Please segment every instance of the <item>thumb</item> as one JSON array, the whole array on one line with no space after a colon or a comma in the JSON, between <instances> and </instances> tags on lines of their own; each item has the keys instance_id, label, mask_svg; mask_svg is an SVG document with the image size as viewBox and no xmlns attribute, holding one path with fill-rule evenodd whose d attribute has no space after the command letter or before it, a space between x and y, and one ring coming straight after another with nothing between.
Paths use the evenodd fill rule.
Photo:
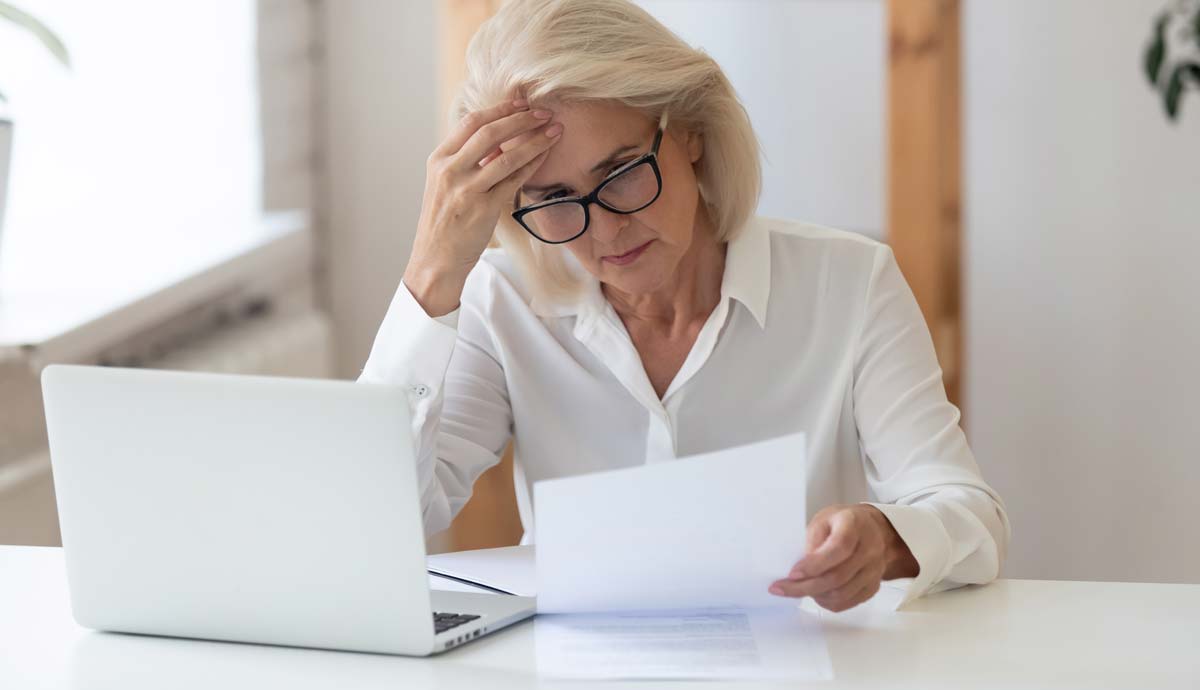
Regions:
<instances>
[{"instance_id":1,"label":"thumb","mask_svg":"<svg viewBox=\"0 0 1200 690\"><path fill-rule=\"evenodd\" d=\"M828 518L824 515L818 515L809 525L807 531L807 551L810 553L818 548L831 534L832 528Z\"/></svg>"}]
</instances>

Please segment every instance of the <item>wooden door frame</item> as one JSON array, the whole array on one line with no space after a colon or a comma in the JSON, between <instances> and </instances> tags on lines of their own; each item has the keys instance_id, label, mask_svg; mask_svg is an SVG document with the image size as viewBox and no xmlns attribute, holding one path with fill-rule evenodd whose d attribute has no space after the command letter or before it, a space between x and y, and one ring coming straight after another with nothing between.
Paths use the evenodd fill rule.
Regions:
<instances>
[{"instance_id":1,"label":"wooden door frame","mask_svg":"<svg viewBox=\"0 0 1200 690\"><path fill-rule=\"evenodd\" d=\"M949 399L962 408L963 362L961 304L961 173L960 0L887 0L888 94L888 203L886 237L926 319L935 345Z\"/></svg>"}]
</instances>

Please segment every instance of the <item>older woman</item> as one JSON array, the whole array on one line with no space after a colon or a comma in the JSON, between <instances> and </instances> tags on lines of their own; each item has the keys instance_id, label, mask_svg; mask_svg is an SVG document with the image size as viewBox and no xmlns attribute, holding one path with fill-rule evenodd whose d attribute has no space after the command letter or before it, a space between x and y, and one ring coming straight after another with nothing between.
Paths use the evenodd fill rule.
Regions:
<instances>
[{"instance_id":1,"label":"older woman","mask_svg":"<svg viewBox=\"0 0 1200 690\"><path fill-rule=\"evenodd\" d=\"M808 552L769 589L780 596L809 596L833 611L870 599L884 579L909 578L905 600L962 583L984 583L998 576L1010 532L1002 501L983 481L960 427L958 410L947 400L927 327L888 247L856 234L754 215L760 188L759 149L747 115L719 66L626 0L515 0L482 26L468 48L468 75L452 110L454 129L427 159L427 181L412 254L359 380L406 385L410 389L426 531L443 530L470 497L473 482L515 441L517 501L527 544L534 531L530 489L538 480L681 458L799 431L807 432L807 504Z\"/></svg>"}]
</instances>

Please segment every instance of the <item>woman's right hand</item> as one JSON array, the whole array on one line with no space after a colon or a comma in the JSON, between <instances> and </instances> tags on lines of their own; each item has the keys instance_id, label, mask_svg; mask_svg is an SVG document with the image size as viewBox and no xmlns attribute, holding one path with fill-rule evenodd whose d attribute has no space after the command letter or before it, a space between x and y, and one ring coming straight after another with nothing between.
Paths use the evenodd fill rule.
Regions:
<instances>
[{"instance_id":1,"label":"woman's right hand","mask_svg":"<svg viewBox=\"0 0 1200 690\"><path fill-rule=\"evenodd\" d=\"M519 187L540 167L550 147L560 139L562 124L547 124L552 114L546 111L530 111L522 101L512 101L467 114L453 131L428 157L426 182L414 248L402 281L428 314L436 318L457 308L467 276L488 244L502 210L510 205Z\"/></svg>"}]
</instances>

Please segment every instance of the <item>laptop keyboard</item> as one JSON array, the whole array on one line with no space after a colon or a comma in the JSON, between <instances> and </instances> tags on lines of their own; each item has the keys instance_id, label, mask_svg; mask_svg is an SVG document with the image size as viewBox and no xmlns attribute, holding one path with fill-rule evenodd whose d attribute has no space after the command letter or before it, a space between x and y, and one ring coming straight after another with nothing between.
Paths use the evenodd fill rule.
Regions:
<instances>
[{"instance_id":1,"label":"laptop keyboard","mask_svg":"<svg viewBox=\"0 0 1200 690\"><path fill-rule=\"evenodd\" d=\"M435 629L435 634L443 632L481 617L477 615L438 612L433 612L433 618Z\"/></svg>"}]
</instances>

